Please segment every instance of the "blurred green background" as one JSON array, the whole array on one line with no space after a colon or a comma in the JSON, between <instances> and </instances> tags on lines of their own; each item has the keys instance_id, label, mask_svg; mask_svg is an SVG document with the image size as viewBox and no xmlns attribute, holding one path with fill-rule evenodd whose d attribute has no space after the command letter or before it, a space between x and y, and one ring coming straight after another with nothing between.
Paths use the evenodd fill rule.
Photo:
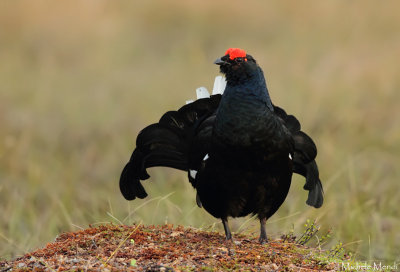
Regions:
<instances>
[{"instance_id":1,"label":"blurred green background","mask_svg":"<svg viewBox=\"0 0 400 272\"><path fill-rule=\"evenodd\" d=\"M0 1L0 257L10 259L52 241L60 232L77 230L101 222L159 224L166 222L222 231L219 221L195 205L195 193L186 179L186 173L163 168L150 170L151 179L144 184L150 196L146 200L125 201L119 191L118 178L133 149L137 133L148 124L155 122L165 111L179 108L187 100L195 97L195 87L204 86L211 88L218 69L212 62L230 47L242 47L254 56L264 70L273 101L298 117L307 133L312 136L319 148L318 162L325 191L326 203L318 210L305 205L307 192L302 189L305 180L295 175L288 198L279 211L269 220L267 231L274 238L293 229L301 234L306 218L317 219L323 230L333 228L333 240L328 247L340 240L362 260L394 260L399 258L400 238L399 184L400 176L400 79L399 75L400 35L400 1L349 1L345 0L311 1L92 1ZM229 220L233 231L258 234L258 221L243 219Z\"/></svg>"}]
</instances>

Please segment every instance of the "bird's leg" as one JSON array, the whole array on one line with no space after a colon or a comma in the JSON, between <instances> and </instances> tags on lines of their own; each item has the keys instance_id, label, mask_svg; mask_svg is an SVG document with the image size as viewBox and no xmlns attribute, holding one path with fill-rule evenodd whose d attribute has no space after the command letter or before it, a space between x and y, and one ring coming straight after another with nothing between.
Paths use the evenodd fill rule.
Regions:
<instances>
[{"instance_id":1,"label":"bird's leg","mask_svg":"<svg viewBox=\"0 0 400 272\"><path fill-rule=\"evenodd\" d=\"M266 218L260 218L260 235L259 242L262 244L266 243L268 239L267 238L266 229L265 224L266 226Z\"/></svg>"},{"instance_id":2,"label":"bird's leg","mask_svg":"<svg viewBox=\"0 0 400 272\"><path fill-rule=\"evenodd\" d=\"M224 228L226 236L226 240L229 241L229 240L231 241L232 240L232 236L228 225L228 220L225 218L223 218L222 221Z\"/></svg>"}]
</instances>

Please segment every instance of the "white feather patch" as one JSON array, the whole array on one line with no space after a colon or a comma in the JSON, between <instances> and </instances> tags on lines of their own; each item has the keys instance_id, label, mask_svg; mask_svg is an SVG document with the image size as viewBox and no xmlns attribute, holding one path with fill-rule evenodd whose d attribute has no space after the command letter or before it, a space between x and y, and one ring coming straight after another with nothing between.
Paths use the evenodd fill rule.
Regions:
<instances>
[{"instance_id":1,"label":"white feather patch","mask_svg":"<svg viewBox=\"0 0 400 272\"><path fill-rule=\"evenodd\" d=\"M194 180L196 178L197 172L196 170L189 170L190 175Z\"/></svg>"},{"instance_id":2,"label":"white feather patch","mask_svg":"<svg viewBox=\"0 0 400 272\"><path fill-rule=\"evenodd\" d=\"M203 161L206 161L209 157L209 155L207 153L203 159Z\"/></svg>"},{"instance_id":3,"label":"white feather patch","mask_svg":"<svg viewBox=\"0 0 400 272\"><path fill-rule=\"evenodd\" d=\"M210 95L208 91L205 87L200 87L196 89L196 91L197 99L208 98L210 97Z\"/></svg>"},{"instance_id":4,"label":"white feather patch","mask_svg":"<svg viewBox=\"0 0 400 272\"><path fill-rule=\"evenodd\" d=\"M225 78L222 76L216 76L214 83L213 89L212 91L212 95L219 94L223 94L227 84ZM200 87L196 89L196 93L197 99L208 98L210 97L210 93L208 92L207 88L203 87ZM194 100L187 100L186 103L187 104L194 102Z\"/></svg>"},{"instance_id":5,"label":"white feather patch","mask_svg":"<svg viewBox=\"0 0 400 272\"><path fill-rule=\"evenodd\" d=\"M214 95L217 94L223 94L224 91L226 87L226 81L224 77L222 76L216 76L214 83L212 94Z\"/></svg>"},{"instance_id":6,"label":"white feather patch","mask_svg":"<svg viewBox=\"0 0 400 272\"><path fill-rule=\"evenodd\" d=\"M292 160L292 157L290 153L289 154L289 159Z\"/></svg>"}]
</instances>

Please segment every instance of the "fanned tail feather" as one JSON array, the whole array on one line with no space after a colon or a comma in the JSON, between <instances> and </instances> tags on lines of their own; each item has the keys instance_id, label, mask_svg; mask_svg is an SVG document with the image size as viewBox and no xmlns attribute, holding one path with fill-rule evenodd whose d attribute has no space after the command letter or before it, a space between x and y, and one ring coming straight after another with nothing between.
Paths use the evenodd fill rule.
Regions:
<instances>
[{"instance_id":1,"label":"fanned tail feather","mask_svg":"<svg viewBox=\"0 0 400 272\"><path fill-rule=\"evenodd\" d=\"M120 179L120 191L127 200L132 200L136 198L145 198L147 194L140 181L148 179L150 177L145 169L156 166L164 166L186 171L189 171L189 153L193 139L194 133L199 124L212 114L218 106L221 96L217 95L210 96L210 95L205 87L201 87L196 90L198 100L189 103L181 108L177 111L169 111L162 116L159 122L148 126L141 131L136 140L136 147L132 154L130 160L123 169ZM224 87L221 77L218 81L220 85L220 88ZM194 184L194 178L190 179L190 183Z\"/></svg>"},{"instance_id":2,"label":"fanned tail feather","mask_svg":"<svg viewBox=\"0 0 400 272\"><path fill-rule=\"evenodd\" d=\"M324 197L323 189L321 181L318 178L315 183L315 184L314 188L309 191L308 198L306 202L307 204L316 208L320 208L323 205Z\"/></svg>"},{"instance_id":3,"label":"fanned tail feather","mask_svg":"<svg viewBox=\"0 0 400 272\"><path fill-rule=\"evenodd\" d=\"M317 149L315 144L309 136L301 130L301 126L297 118L292 115L288 115L284 110L278 107L274 106L274 111L282 120L284 124L292 134L294 140L293 171L305 177L306 179L306 184L304 185L304 189L309 191L306 203L311 206L318 208L322 206L324 198L323 188L319 176L318 166L317 165L315 159L317 155Z\"/></svg>"},{"instance_id":4,"label":"fanned tail feather","mask_svg":"<svg viewBox=\"0 0 400 272\"><path fill-rule=\"evenodd\" d=\"M147 194L144 188L140 182L140 179L145 179L149 178L140 174L141 170L135 162L141 160L140 156L136 150L135 151L130 162L127 163L122 172L120 179L120 190L124 197L128 200L132 200L137 197L142 199L146 197Z\"/></svg>"},{"instance_id":5,"label":"fanned tail feather","mask_svg":"<svg viewBox=\"0 0 400 272\"><path fill-rule=\"evenodd\" d=\"M187 146L184 141L184 132L180 126L179 120L170 113L166 113L162 118L159 123L153 124L147 127L140 132L137 138L136 144L136 148L133 153L130 160L125 167L121 175L120 182L120 189L124 197L129 200L146 197L147 195L140 181L150 177L145 169L156 166L164 166L183 170L187 170L187 157L186 152Z\"/></svg>"},{"instance_id":6,"label":"fanned tail feather","mask_svg":"<svg viewBox=\"0 0 400 272\"><path fill-rule=\"evenodd\" d=\"M322 184L319 178L319 174L318 167L314 160L307 164L294 163L294 172L295 172L306 177L306 183L303 188L309 191L308 198L306 202L309 205L318 208L322 206L324 199L324 194Z\"/></svg>"}]
</instances>

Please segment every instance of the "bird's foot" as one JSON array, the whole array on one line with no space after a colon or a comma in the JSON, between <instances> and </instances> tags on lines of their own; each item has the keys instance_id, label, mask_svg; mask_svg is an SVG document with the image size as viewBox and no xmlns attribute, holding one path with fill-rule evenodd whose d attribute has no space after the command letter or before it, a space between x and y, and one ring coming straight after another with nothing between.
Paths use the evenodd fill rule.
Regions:
<instances>
[{"instance_id":1,"label":"bird's foot","mask_svg":"<svg viewBox=\"0 0 400 272\"><path fill-rule=\"evenodd\" d=\"M232 238L229 239L225 238L223 242L223 245L228 248L230 248L234 243Z\"/></svg>"},{"instance_id":2,"label":"bird's foot","mask_svg":"<svg viewBox=\"0 0 400 272\"><path fill-rule=\"evenodd\" d=\"M233 241L231 233L230 232L226 234L225 241L227 243L232 243Z\"/></svg>"},{"instance_id":3,"label":"bird's foot","mask_svg":"<svg viewBox=\"0 0 400 272\"><path fill-rule=\"evenodd\" d=\"M268 243L268 240L266 236L265 237L261 237L260 235L259 242L260 244L264 244Z\"/></svg>"}]
</instances>

